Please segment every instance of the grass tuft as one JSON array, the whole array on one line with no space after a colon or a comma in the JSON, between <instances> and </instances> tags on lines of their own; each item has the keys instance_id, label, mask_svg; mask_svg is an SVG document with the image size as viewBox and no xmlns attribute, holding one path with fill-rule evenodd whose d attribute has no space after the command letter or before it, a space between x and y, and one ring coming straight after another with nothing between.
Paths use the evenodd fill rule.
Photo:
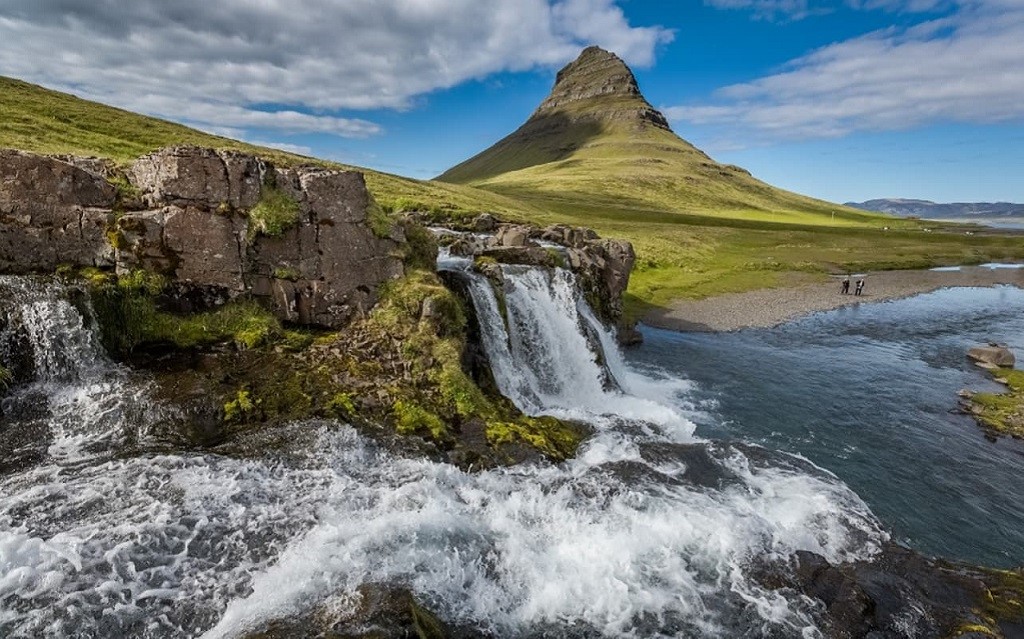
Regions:
<instances>
[{"instance_id":1,"label":"grass tuft","mask_svg":"<svg viewBox=\"0 0 1024 639\"><path fill-rule=\"evenodd\" d=\"M248 238L251 243L259 234L268 237L279 237L299 223L300 215L300 208L298 203L288 194L275 186L264 186L261 195L260 200L249 212Z\"/></svg>"}]
</instances>

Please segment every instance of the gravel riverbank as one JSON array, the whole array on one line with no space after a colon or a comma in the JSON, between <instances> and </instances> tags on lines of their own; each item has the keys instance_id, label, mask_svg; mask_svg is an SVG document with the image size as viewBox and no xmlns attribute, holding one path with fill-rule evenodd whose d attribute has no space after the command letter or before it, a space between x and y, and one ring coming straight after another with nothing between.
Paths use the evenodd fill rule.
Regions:
<instances>
[{"instance_id":1,"label":"gravel riverbank","mask_svg":"<svg viewBox=\"0 0 1024 639\"><path fill-rule=\"evenodd\" d=\"M948 270L919 270L885 271L863 275L866 283L863 296L854 296L852 292L857 276L851 277L851 294L840 294L841 278L836 278L826 282L724 295L698 300L680 300L669 308L652 311L643 318L643 323L658 328L683 331L728 331L754 327L771 327L806 314L864 303L877 302L906 297L948 287L984 287L1000 285L1012 285L1024 288L1024 268L974 266Z\"/></svg>"}]
</instances>

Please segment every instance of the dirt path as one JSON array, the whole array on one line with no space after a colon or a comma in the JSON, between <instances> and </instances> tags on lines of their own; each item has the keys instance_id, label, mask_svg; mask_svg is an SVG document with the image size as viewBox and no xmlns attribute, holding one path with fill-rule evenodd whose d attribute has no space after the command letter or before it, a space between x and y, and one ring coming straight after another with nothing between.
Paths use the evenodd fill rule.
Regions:
<instances>
[{"instance_id":1,"label":"dirt path","mask_svg":"<svg viewBox=\"0 0 1024 639\"><path fill-rule=\"evenodd\" d=\"M1024 288L1024 268L961 267L958 271L938 271L922 270L888 271L867 274L864 278L866 283L863 295L859 297L852 295L853 285L857 277L851 279L851 295L840 295L840 278L825 283L807 284L788 288L764 289L735 294L728 294L700 300L684 300L677 302L669 309L653 311L642 319L645 324L660 328L685 331L728 331L751 327L770 327L809 313L824 311L861 303L877 302L906 297L948 287L984 287L1006 284Z\"/></svg>"}]
</instances>

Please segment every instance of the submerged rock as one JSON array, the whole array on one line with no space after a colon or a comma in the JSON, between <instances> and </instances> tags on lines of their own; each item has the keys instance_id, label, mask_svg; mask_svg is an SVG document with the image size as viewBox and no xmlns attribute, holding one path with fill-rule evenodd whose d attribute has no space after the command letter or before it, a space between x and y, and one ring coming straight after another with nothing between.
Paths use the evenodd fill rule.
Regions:
<instances>
[{"instance_id":1,"label":"submerged rock","mask_svg":"<svg viewBox=\"0 0 1024 639\"><path fill-rule=\"evenodd\" d=\"M1001 368L1013 368L1016 362L1015 357L1012 351L1004 345L992 344L987 346L971 348L968 352L968 356L973 360L980 365Z\"/></svg>"},{"instance_id":2,"label":"submerged rock","mask_svg":"<svg viewBox=\"0 0 1024 639\"><path fill-rule=\"evenodd\" d=\"M481 639L491 636L471 628L460 628L444 623L426 607L422 605L408 588L383 584L371 583L360 586L354 595L342 593L315 606L301 615L271 622L259 631L245 635L246 639L290 639L296 637L326 637L337 639Z\"/></svg>"}]
</instances>

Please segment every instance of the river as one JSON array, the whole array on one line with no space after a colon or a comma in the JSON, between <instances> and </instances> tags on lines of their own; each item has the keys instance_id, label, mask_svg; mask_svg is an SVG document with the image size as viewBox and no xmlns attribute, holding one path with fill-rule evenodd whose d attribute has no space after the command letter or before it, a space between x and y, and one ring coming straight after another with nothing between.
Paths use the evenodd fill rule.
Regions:
<instances>
[{"instance_id":1,"label":"river","mask_svg":"<svg viewBox=\"0 0 1024 639\"><path fill-rule=\"evenodd\" d=\"M804 597L763 587L756 575L804 549L836 562L871 558L892 533L925 551L1004 564L1018 562L1021 501L1012 497L1009 479L1020 467L1019 445L987 442L967 420L945 414L959 387L987 383L962 360L965 346L994 337L1020 346L1022 293L1011 289L953 292L819 315L773 330L721 335L689 335L648 331L646 345L623 356L580 298L569 275L507 266L504 303L464 264L450 265L469 279L498 386L525 411L587 421L595 431L573 461L473 472L384 450L345 424L329 421L292 423L292 449L255 458L238 458L159 446L152 433L163 409L149 401L149 379L106 358L71 292L43 279L1 278L0 348L29 344L37 376L4 399L3 436L43 444L42 452L0 475L0 635L12 637L235 637L318 604L339 611L355 607L360 583L401 583L446 620L502 636L658 636L757 637L818 636L814 605Z\"/></svg>"},{"instance_id":2,"label":"river","mask_svg":"<svg viewBox=\"0 0 1024 639\"><path fill-rule=\"evenodd\" d=\"M1010 566L1024 565L1024 494L1017 487L1024 468L1024 445L1014 440L989 441L970 417L951 413L961 389L998 391L1000 387L965 357L968 348L992 341L1006 343L1018 353L1024 353L1024 290L1012 287L947 289L898 301L862 305L817 314L771 329L714 334L644 330L645 344L631 353L632 361L679 372L695 383L692 399L706 410L698 419L698 434L715 439L739 439L802 455L835 473L871 506L899 540L927 553L989 565Z\"/></svg>"}]
</instances>

